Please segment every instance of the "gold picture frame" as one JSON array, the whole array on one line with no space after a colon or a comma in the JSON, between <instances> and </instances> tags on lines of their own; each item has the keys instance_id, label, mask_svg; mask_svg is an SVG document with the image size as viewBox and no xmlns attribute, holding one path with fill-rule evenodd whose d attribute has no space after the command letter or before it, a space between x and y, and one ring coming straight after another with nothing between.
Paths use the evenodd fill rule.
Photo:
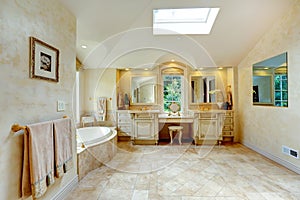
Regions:
<instances>
[{"instance_id":1,"label":"gold picture frame","mask_svg":"<svg viewBox=\"0 0 300 200\"><path fill-rule=\"evenodd\" d=\"M46 43L34 37L30 37L30 78L44 79L45 80L57 82L59 81L59 51L57 48L53 47Z\"/></svg>"}]
</instances>

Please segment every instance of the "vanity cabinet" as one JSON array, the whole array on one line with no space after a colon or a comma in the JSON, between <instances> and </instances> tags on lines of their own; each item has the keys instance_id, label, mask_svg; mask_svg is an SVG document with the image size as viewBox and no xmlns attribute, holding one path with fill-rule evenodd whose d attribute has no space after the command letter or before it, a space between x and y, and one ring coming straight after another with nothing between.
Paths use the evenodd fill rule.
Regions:
<instances>
[{"instance_id":1,"label":"vanity cabinet","mask_svg":"<svg viewBox=\"0 0 300 200\"><path fill-rule=\"evenodd\" d=\"M222 131L223 141L233 141L234 139L234 111L230 110L231 111L226 111L225 113L221 115L222 119Z\"/></svg>"},{"instance_id":2,"label":"vanity cabinet","mask_svg":"<svg viewBox=\"0 0 300 200\"><path fill-rule=\"evenodd\" d=\"M135 144L157 144L158 140L158 121L157 114L149 113L135 113L134 116L134 137L133 139Z\"/></svg>"},{"instance_id":3,"label":"vanity cabinet","mask_svg":"<svg viewBox=\"0 0 300 200\"><path fill-rule=\"evenodd\" d=\"M126 112L118 112L117 117L117 124L118 136L128 136L133 137L132 124L132 115L130 113Z\"/></svg>"},{"instance_id":4,"label":"vanity cabinet","mask_svg":"<svg viewBox=\"0 0 300 200\"><path fill-rule=\"evenodd\" d=\"M197 114L198 116L198 122L197 124L198 128L195 135L195 144L214 144L218 143L222 141L222 135L221 131L219 113L211 112L201 112Z\"/></svg>"},{"instance_id":5,"label":"vanity cabinet","mask_svg":"<svg viewBox=\"0 0 300 200\"><path fill-rule=\"evenodd\" d=\"M159 110L148 110L144 111L140 110L118 110L117 113L117 127L119 139L120 138L124 136L130 136L130 139L136 144L157 144L158 140L158 116Z\"/></svg>"},{"instance_id":6,"label":"vanity cabinet","mask_svg":"<svg viewBox=\"0 0 300 200\"><path fill-rule=\"evenodd\" d=\"M214 110L210 111L204 111L196 112L195 115L195 119L199 119L194 121L196 122L194 125L196 132L195 130L194 138L195 144L214 144L219 143L219 144L223 141L233 141L234 135L234 111L230 110Z\"/></svg>"}]
</instances>

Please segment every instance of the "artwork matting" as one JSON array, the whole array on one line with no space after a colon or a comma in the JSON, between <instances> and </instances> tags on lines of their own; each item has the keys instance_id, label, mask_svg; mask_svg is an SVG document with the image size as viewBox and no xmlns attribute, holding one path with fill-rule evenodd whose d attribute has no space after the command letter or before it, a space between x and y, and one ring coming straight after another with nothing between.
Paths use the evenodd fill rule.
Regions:
<instances>
[{"instance_id":1,"label":"artwork matting","mask_svg":"<svg viewBox=\"0 0 300 200\"><path fill-rule=\"evenodd\" d=\"M53 47L46 43L34 37L30 37L30 77L33 78L42 79L50 81L58 82L59 80L59 51L57 48Z\"/></svg>"}]
</instances>

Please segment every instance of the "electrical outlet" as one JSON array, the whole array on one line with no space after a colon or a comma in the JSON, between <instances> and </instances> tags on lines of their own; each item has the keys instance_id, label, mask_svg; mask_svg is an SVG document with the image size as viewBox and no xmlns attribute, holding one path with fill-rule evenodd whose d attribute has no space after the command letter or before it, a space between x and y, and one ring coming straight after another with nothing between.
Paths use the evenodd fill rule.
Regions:
<instances>
[{"instance_id":1,"label":"electrical outlet","mask_svg":"<svg viewBox=\"0 0 300 200\"><path fill-rule=\"evenodd\" d=\"M58 112L65 111L65 102L61 100L58 100L57 103L57 110Z\"/></svg>"}]
</instances>

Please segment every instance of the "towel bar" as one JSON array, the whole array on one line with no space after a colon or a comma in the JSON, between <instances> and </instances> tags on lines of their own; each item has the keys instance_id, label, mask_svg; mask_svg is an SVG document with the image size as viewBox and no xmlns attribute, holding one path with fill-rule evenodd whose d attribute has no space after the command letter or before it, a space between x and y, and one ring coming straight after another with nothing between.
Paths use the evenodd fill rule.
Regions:
<instances>
[{"instance_id":1,"label":"towel bar","mask_svg":"<svg viewBox=\"0 0 300 200\"><path fill-rule=\"evenodd\" d=\"M26 126L22 126L16 123L17 124L13 124L11 127L11 131L16 132L17 132L21 130L25 130L26 128ZM68 118L68 116L63 116L63 118Z\"/></svg>"},{"instance_id":2,"label":"towel bar","mask_svg":"<svg viewBox=\"0 0 300 200\"><path fill-rule=\"evenodd\" d=\"M21 126L18 124L13 124L11 128L11 131L16 132L17 132L21 130L25 130L26 128L26 126Z\"/></svg>"}]
</instances>

